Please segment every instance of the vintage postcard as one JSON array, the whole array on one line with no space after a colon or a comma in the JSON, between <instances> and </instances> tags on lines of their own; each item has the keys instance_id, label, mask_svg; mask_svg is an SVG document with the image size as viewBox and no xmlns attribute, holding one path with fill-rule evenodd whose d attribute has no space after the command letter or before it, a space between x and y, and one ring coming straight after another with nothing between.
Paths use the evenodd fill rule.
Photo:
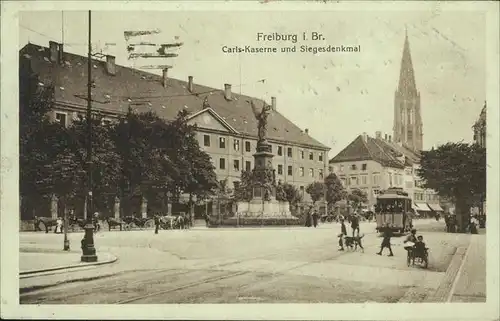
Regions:
<instances>
[{"instance_id":1,"label":"vintage postcard","mask_svg":"<svg viewBox=\"0 0 500 321\"><path fill-rule=\"evenodd\" d=\"M240 319L498 320L498 230L499 3L495 2L401 2L265 1L55 2L3 2L1 47L2 259L2 318Z\"/></svg>"}]
</instances>

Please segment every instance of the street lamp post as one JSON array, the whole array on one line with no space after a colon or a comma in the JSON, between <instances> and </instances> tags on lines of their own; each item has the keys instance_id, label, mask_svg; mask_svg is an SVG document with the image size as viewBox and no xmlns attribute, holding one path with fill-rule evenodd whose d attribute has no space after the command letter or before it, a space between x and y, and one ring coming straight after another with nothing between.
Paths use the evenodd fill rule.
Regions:
<instances>
[{"instance_id":1,"label":"street lamp post","mask_svg":"<svg viewBox=\"0 0 500 321\"><path fill-rule=\"evenodd\" d=\"M67 232L68 234L68 220L67 211L65 208L64 213L64 245L63 250L65 251L69 251L70 249L70 241L69 243Z\"/></svg>"},{"instance_id":2,"label":"street lamp post","mask_svg":"<svg viewBox=\"0 0 500 321\"><path fill-rule=\"evenodd\" d=\"M91 101L91 93L92 83L91 72L92 68L91 55L91 12L89 9L88 16L88 74L87 117L88 140L87 151L87 165L88 189L87 216L85 228L85 234L82 243L82 251L81 262L96 262L98 258L97 257L93 238L94 228L92 220L93 216L92 183L92 124Z\"/></svg>"}]
</instances>

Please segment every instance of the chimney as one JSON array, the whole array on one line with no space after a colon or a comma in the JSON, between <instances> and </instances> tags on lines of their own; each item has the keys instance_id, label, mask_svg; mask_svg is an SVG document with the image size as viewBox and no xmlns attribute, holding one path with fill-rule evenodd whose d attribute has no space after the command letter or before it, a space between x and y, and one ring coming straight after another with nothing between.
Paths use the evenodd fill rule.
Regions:
<instances>
[{"instance_id":1,"label":"chimney","mask_svg":"<svg viewBox=\"0 0 500 321\"><path fill-rule=\"evenodd\" d=\"M53 41L49 41L49 47L50 51L49 58L51 62L57 62L58 60L58 43Z\"/></svg>"},{"instance_id":2,"label":"chimney","mask_svg":"<svg viewBox=\"0 0 500 321\"><path fill-rule=\"evenodd\" d=\"M384 140L387 141L388 139L388 135L386 133L385 136Z\"/></svg>"},{"instance_id":3,"label":"chimney","mask_svg":"<svg viewBox=\"0 0 500 321\"><path fill-rule=\"evenodd\" d=\"M164 68L163 71L162 83L164 88L167 88L168 72L168 68Z\"/></svg>"},{"instance_id":4,"label":"chimney","mask_svg":"<svg viewBox=\"0 0 500 321\"><path fill-rule=\"evenodd\" d=\"M271 106L273 111L276 111L276 97L271 97Z\"/></svg>"},{"instance_id":5,"label":"chimney","mask_svg":"<svg viewBox=\"0 0 500 321\"><path fill-rule=\"evenodd\" d=\"M58 53L58 58L59 64L64 65L64 49L63 44L59 44Z\"/></svg>"},{"instance_id":6,"label":"chimney","mask_svg":"<svg viewBox=\"0 0 500 321\"><path fill-rule=\"evenodd\" d=\"M388 141L391 142L391 135L388 136Z\"/></svg>"},{"instance_id":7,"label":"chimney","mask_svg":"<svg viewBox=\"0 0 500 321\"><path fill-rule=\"evenodd\" d=\"M309 133L309 129L307 127L305 130L306 135L307 134Z\"/></svg>"},{"instance_id":8,"label":"chimney","mask_svg":"<svg viewBox=\"0 0 500 321\"><path fill-rule=\"evenodd\" d=\"M193 76L188 76L188 88L189 92L193 92Z\"/></svg>"},{"instance_id":9,"label":"chimney","mask_svg":"<svg viewBox=\"0 0 500 321\"><path fill-rule=\"evenodd\" d=\"M381 132L382 131L377 131L376 130L375 135L377 139L382 139Z\"/></svg>"},{"instance_id":10,"label":"chimney","mask_svg":"<svg viewBox=\"0 0 500 321\"><path fill-rule=\"evenodd\" d=\"M364 132L363 131L362 136L363 141L365 141L366 143L367 139L367 134L368 133Z\"/></svg>"},{"instance_id":11,"label":"chimney","mask_svg":"<svg viewBox=\"0 0 500 321\"><path fill-rule=\"evenodd\" d=\"M116 67L115 60L115 56L110 55L106 55L106 70L109 75L115 75L116 73Z\"/></svg>"},{"instance_id":12,"label":"chimney","mask_svg":"<svg viewBox=\"0 0 500 321\"><path fill-rule=\"evenodd\" d=\"M225 91L224 95L226 100L232 100L231 93L231 86L232 88L231 84L224 84Z\"/></svg>"}]
</instances>

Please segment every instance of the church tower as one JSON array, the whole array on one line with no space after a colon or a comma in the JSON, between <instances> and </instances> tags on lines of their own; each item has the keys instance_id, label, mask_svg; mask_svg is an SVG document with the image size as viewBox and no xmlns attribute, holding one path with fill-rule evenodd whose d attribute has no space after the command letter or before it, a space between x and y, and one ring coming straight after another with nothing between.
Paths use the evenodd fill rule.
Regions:
<instances>
[{"instance_id":1,"label":"church tower","mask_svg":"<svg viewBox=\"0 0 500 321\"><path fill-rule=\"evenodd\" d=\"M422 124L420 104L420 94L416 87L415 76L411 56L408 36L406 30L402 57L398 88L395 92L394 107L394 119L393 136L395 142L400 142L408 148L414 151L421 151L423 147L423 139Z\"/></svg>"}]
</instances>

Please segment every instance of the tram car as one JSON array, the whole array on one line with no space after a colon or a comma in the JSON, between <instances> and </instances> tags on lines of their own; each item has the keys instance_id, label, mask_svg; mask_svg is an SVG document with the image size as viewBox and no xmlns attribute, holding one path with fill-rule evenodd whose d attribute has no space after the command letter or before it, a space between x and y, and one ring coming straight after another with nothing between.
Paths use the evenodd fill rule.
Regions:
<instances>
[{"instance_id":1,"label":"tram car","mask_svg":"<svg viewBox=\"0 0 500 321\"><path fill-rule=\"evenodd\" d=\"M381 232L383 227L388 223L394 234L395 233L404 233L410 231L413 226L412 221L413 215L412 200L402 188L391 188L381 191L378 196L375 208L375 215L377 226L376 228L377 232Z\"/></svg>"}]
</instances>

